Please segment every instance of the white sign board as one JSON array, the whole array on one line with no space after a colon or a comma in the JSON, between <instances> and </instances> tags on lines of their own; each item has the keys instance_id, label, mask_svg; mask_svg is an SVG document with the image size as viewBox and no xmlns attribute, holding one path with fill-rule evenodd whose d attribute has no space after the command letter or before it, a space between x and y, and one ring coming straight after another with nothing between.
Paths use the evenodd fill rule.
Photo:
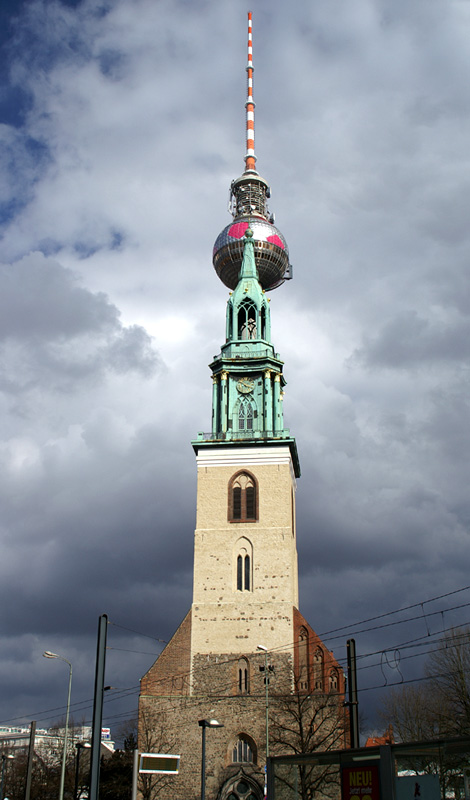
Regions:
<instances>
[{"instance_id":1,"label":"white sign board","mask_svg":"<svg viewBox=\"0 0 470 800\"><path fill-rule=\"evenodd\" d=\"M409 775L396 778L396 800L441 800L441 795L438 775Z\"/></svg>"}]
</instances>

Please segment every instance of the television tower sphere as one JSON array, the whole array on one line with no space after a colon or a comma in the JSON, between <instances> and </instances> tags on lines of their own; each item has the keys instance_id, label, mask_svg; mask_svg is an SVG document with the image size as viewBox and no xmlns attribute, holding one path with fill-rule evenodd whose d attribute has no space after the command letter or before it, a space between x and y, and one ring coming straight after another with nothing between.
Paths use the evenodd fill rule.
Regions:
<instances>
[{"instance_id":1,"label":"television tower sphere","mask_svg":"<svg viewBox=\"0 0 470 800\"><path fill-rule=\"evenodd\" d=\"M268 220L262 217L248 216L237 216L217 237L213 250L213 265L220 279L229 289L234 290L237 286L243 257L244 243L244 236L247 229L251 228L253 233L254 251L259 280L263 289L270 290L282 284L289 275L289 255L286 241L280 231Z\"/></svg>"}]
</instances>

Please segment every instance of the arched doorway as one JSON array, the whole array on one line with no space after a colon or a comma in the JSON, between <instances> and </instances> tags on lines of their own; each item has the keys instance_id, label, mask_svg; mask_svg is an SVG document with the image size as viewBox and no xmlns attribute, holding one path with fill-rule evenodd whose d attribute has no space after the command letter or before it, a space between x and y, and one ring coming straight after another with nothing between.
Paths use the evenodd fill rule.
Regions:
<instances>
[{"instance_id":1,"label":"arched doorway","mask_svg":"<svg viewBox=\"0 0 470 800\"><path fill-rule=\"evenodd\" d=\"M237 774L228 779L222 786L218 795L218 800L263 800L263 790L253 778L245 774L244 770L240 769Z\"/></svg>"}]
</instances>

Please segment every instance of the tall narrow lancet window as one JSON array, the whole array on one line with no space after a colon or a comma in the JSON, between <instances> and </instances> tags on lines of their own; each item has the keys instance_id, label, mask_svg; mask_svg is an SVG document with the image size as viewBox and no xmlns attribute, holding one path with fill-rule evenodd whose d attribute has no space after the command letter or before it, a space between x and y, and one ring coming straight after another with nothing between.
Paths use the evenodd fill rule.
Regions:
<instances>
[{"instance_id":1,"label":"tall narrow lancet window","mask_svg":"<svg viewBox=\"0 0 470 800\"><path fill-rule=\"evenodd\" d=\"M313 658L314 685L314 689L319 691L323 690L323 653L322 648L318 647L315 652Z\"/></svg>"},{"instance_id":2,"label":"tall narrow lancet window","mask_svg":"<svg viewBox=\"0 0 470 800\"><path fill-rule=\"evenodd\" d=\"M251 541L247 537L243 536L235 543L233 552L234 564L234 589L239 592L249 592L253 591L253 546Z\"/></svg>"},{"instance_id":3,"label":"tall narrow lancet window","mask_svg":"<svg viewBox=\"0 0 470 800\"><path fill-rule=\"evenodd\" d=\"M237 557L237 591L251 591L251 557L243 547Z\"/></svg>"},{"instance_id":4,"label":"tall narrow lancet window","mask_svg":"<svg viewBox=\"0 0 470 800\"><path fill-rule=\"evenodd\" d=\"M249 694L249 665L248 661L245 657L241 657L238 662L237 669L238 674L237 677L238 678L237 687L238 694Z\"/></svg>"},{"instance_id":5,"label":"tall narrow lancet window","mask_svg":"<svg viewBox=\"0 0 470 800\"><path fill-rule=\"evenodd\" d=\"M251 571L250 556L245 554L244 561L244 591L251 591Z\"/></svg>"},{"instance_id":6,"label":"tall narrow lancet window","mask_svg":"<svg viewBox=\"0 0 470 800\"><path fill-rule=\"evenodd\" d=\"M245 399L240 402L238 413L238 431L249 431L253 430L253 407L250 401Z\"/></svg>"},{"instance_id":7,"label":"tall narrow lancet window","mask_svg":"<svg viewBox=\"0 0 470 800\"><path fill-rule=\"evenodd\" d=\"M261 327L261 336L262 340L267 338L266 333L266 310L264 306L261 309L260 317Z\"/></svg>"},{"instance_id":8,"label":"tall narrow lancet window","mask_svg":"<svg viewBox=\"0 0 470 800\"><path fill-rule=\"evenodd\" d=\"M256 479L250 473L244 472L235 474L229 483L228 500L228 520L234 522L255 522L258 518L258 500Z\"/></svg>"},{"instance_id":9,"label":"tall narrow lancet window","mask_svg":"<svg viewBox=\"0 0 470 800\"><path fill-rule=\"evenodd\" d=\"M232 305L233 304L229 303L227 309L227 340L229 341L232 339L233 335L233 310Z\"/></svg>"},{"instance_id":10,"label":"tall narrow lancet window","mask_svg":"<svg viewBox=\"0 0 470 800\"><path fill-rule=\"evenodd\" d=\"M256 490L254 485L248 484L245 489L245 502L246 520L256 520Z\"/></svg>"},{"instance_id":11,"label":"tall narrow lancet window","mask_svg":"<svg viewBox=\"0 0 470 800\"><path fill-rule=\"evenodd\" d=\"M300 692L308 691L309 687L308 682L308 631L303 627L299 631L298 646L298 688Z\"/></svg>"},{"instance_id":12,"label":"tall narrow lancet window","mask_svg":"<svg viewBox=\"0 0 470 800\"><path fill-rule=\"evenodd\" d=\"M338 690L338 673L336 669L332 669L329 676L329 691L332 692L337 692Z\"/></svg>"},{"instance_id":13,"label":"tall narrow lancet window","mask_svg":"<svg viewBox=\"0 0 470 800\"><path fill-rule=\"evenodd\" d=\"M237 557L237 590L242 592L243 588L243 556L239 554Z\"/></svg>"},{"instance_id":14,"label":"tall narrow lancet window","mask_svg":"<svg viewBox=\"0 0 470 800\"><path fill-rule=\"evenodd\" d=\"M244 341L249 340L253 340L257 338L257 326L256 322L257 316L257 310L255 305L251 302L247 300L242 303L239 309L238 316L238 338Z\"/></svg>"}]
</instances>

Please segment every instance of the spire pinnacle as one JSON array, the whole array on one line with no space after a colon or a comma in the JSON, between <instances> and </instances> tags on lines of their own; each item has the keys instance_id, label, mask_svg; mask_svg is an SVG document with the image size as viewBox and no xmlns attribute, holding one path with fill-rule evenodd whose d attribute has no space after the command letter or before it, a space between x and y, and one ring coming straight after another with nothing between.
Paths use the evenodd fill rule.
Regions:
<instances>
[{"instance_id":1,"label":"spire pinnacle","mask_svg":"<svg viewBox=\"0 0 470 800\"><path fill-rule=\"evenodd\" d=\"M245 157L246 171L256 171L255 167L256 159L254 148L254 112L255 104L253 98L253 64L252 41L252 13L248 11L248 57L246 71L247 69L247 90L246 113L246 153Z\"/></svg>"},{"instance_id":2,"label":"spire pinnacle","mask_svg":"<svg viewBox=\"0 0 470 800\"><path fill-rule=\"evenodd\" d=\"M253 232L250 227L245 231L243 256L239 279L240 280L247 278L254 278L257 282L259 279L255 260L253 236Z\"/></svg>"}]
</instances>

